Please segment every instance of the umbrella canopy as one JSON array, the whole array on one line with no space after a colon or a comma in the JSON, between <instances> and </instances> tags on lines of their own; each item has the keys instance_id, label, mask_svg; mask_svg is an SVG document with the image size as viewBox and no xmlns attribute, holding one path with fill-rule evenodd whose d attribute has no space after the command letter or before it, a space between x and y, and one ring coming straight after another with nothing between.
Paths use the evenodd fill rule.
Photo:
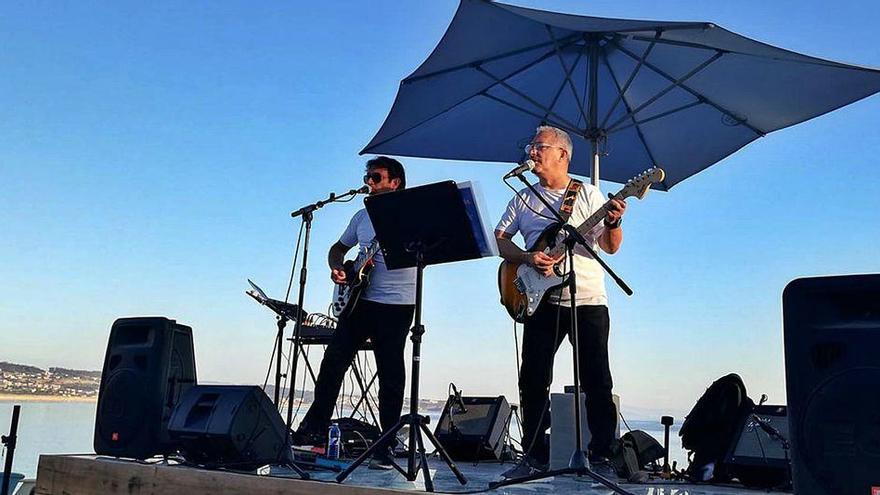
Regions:
<instances>
[{"instance_id":1,"label":"umbrella canopy","mask_svg":"<svg viewBox=\"0 0 880 495\"><path fill-rule=\"evenodd\" d=\"M415 72L401 82L395 102L383 125L362 153L462 160L516 162L524 157L522 146L531 138L537 125L545 123L567 130L575 141L571 172L621 183L652 165L666 170L666 180L655 187L666 189L706 168L763 135L813 118L880 91L880 71L815 58L767 45L705 22L666 22L587 17L535 10L481 0L461 0L457 13L437 47ZM602 156L601 176L591 166L598 167L598 156Z\"/></svg>"}]
</instances>

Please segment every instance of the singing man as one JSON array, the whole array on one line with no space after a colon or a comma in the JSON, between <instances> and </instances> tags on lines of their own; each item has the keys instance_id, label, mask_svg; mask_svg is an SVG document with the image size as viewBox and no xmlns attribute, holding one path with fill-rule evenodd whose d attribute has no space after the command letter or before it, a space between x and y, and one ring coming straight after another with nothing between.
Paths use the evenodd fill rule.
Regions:
<instances>
[{"instance_id":1,"label":"singing man","mask_svg":"<svg viewBox=\"0 0 880 495\"><path fill-rule=\"evenodd\" d=\"M617 411L612 399L612 382L608 354L609 320L603 270L596 260L579 245L575 250L574 269L576 276L576 303L580 366L579 380L586 397L586 409L591 438L588 448L591 465L596 473L610 476L614 474L608 459L615 432ZM555 354L570 328L570 294L567 286L551 292L524 324L521 367L519 375L519 385L523 423L523 448L526 453L525 461L506 473L505 477L519 477L547 468L549 452L543 440L549 424L549 393ZM573 184L568 172L573 148L569 135L563 130L548 126L540 126L526 151L535 164L533 171L540 181L534 188L558 211L569 188L575 187L569 195L575 198L567 223L577 227L606 203L599 189L591 184ZM527 246L533 246L547 227L556 221L554 215L528 188L523 188L509 203L495 231L500 254L507 261L531 266L546 276L553 274L553 266L562 259L553 259L540 250L524 251L510 240L517 233L521 234ZM612 199L605 219L585 236L593 248L612 254L618 250L623 240L621 222L626 206L625 201Z\"/></svg>"},{"instance_id":2,"label":"singing man","mask_svg":"<svg viewBox=\"0 0 880 495\"><path fill-rule=\"evenodd\" d=\"M344 376L357 352L367 339L371 340L378 374L380 423L384 432L395 426L401 415L406 381L404 355L406 339L414 314L416 268L387 270L381 250L373 256L374 267L370 273L369 282L349 315L340 319L331 341L325 351L316 383L313 402L298 428L294 440L302 442L326 439L332 413ZM375 232L366 210L362 208L354 214L338 241L329 249L328 258L331 279L338 284L347 283L346 274L343 268L344 256L355 245L365 250L375 238ZM370 195L405 189L405 169L399 161L385 156L380 156L367 161L364 182L370 187ZM391 469L388 445L377 450L369 465L370 469Z\"/></svg>"}]
</instances>

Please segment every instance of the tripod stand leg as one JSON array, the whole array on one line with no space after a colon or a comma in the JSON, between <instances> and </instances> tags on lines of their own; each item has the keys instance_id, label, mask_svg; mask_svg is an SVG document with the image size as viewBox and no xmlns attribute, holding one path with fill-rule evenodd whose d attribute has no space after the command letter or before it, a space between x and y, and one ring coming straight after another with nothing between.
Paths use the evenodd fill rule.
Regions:
<instances>
[{"instance_id":1,"label":"tripod stand leg","mask_svg":"<svg viewBox=\"0 0 880 495\"><path fill-rule=\"evenodd\" d=\"M374 452L380 447L385 448L389 443L390 439L395 438L396 433L408 422L408 416L403 416L395 426L385 433L343 471L336 477L336 481L341 483L361 464L366 460L371 457ZM397 470L401 471L399 467L391 461Z\"/></svg>"},{"instance_id":2,"label":"tripod stand leg","mask_svg":"<svg viewBox=\"0 0 880 495\"><path fill-rule=\"evenodd\" d=\"M430 474L427 456L422 437L417 431L416 437L419 459L419 468L423 471L423 475L426 491L433 492L434 488L433 481ZM414 479L417 473L413 473Z\"/></svg>"},{"instance_id":3,"label":"tripod stand leg","mask_svg":"<svg viewBox=\"0 0 880 495\"><path fill-rule=\"evenodd\" d=\"M420 426L441 457L446 463L458 480L460 484L464 485L468 482L467 480L455 464L451 458L430 430L425 424L421 424Z\"/></svg>"},{"instance_id":4,"label":"tripod stand leg","mask_svg":"<svg viewBox=\"0 0 880 495\"><path fill-rule=\"evenodd\" d=\"M632 493L622 488L618 485L597 474L587 467L579 469L568 468L543 472L523 477L507 479L500 481L489 483L489 488L493 489L527 482L542 479L563 475L589 476L597 482L603 485L614 492L623 495L635 495Z\"/></svg>"},{"instance_id":5,"label":"tripod stand leg","mask_svg":"<svg viewBox=\"0 0 880 495\"><path fill-rule=\"evenodd\" d=\"M303 480L311 480L310 475L297 465L294 460L294 462L287 463L287 467L293 470Z\"/></svg>"}]
</instances>

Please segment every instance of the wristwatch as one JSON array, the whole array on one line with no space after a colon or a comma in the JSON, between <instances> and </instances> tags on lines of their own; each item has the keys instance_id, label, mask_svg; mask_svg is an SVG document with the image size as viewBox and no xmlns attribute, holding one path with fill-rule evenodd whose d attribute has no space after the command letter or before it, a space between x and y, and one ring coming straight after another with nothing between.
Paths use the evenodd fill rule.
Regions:
<instances>
[{"instance_id":1,"label":"wristwatch","mask_svg":"<svg viewBox=\"0 0 880 495\"><path fill-rule=\"evenodd\" d=\"M622 217L617 219L617 221L613 223L609 223L606 218L604 222L605 227L608 229L616 229L620 227L622 222Z\"/></svg>"}]
</instances>

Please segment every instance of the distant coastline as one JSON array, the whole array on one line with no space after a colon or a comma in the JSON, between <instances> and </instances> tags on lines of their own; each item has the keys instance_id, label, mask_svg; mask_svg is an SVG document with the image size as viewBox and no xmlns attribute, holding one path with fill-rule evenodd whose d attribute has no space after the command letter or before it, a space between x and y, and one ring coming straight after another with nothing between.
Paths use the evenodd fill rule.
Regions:
<instances>
[{"instance_id":1,"label":"distant coastline","mask_svg":"<svg viewBox=\"0 0 880 495\"><path fill-rule=\"evenodd\" d=\"M70 402L68 403L77 402L87 403L97 401L97 396L88 397L86 396L73 396L51 395L27 394L17 394L2 392L4 393L0 393L0 402Z\"/></svg>"}]
</instances>

